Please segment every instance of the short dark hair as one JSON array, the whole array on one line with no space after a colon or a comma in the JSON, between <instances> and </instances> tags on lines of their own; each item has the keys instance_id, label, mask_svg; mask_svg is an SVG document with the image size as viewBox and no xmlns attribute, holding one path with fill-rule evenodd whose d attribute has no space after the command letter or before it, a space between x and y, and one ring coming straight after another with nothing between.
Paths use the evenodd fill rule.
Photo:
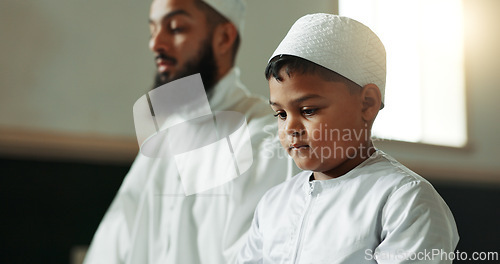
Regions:
<instances>
[{"instance_id":1,"label":"short dark hair","mask_svg":"<svg viewBox=\"0 0 500 264\"><path fill-rule=\"evenodd\" d=\"M284 69L286 74L290 77L292 75L296 73L301 74L316 74L321 78L326 81L337 82L341 82L347 85L347 86L351 92L359 91L361 88L361 86L334 71L333 71L315 63L297 56L289 55L280 55L273 58L268 64L265 70L265 76L268 81L272 77L281 82L282 78L280 74L281 70Z\"/></svg>"},{"instance_id":2,"label":"short dark hair","mask_svg":"<svg viewBox=\"0 0 500 264\"><path fill-rule=\"evenodd\" d=\"M212 31L217 25L225 23L232 23L232 22L222 15L208 4L201 0L195 0L195 4L198 9L205 13L205 14L207 21L211 28ZM232 49L232 64L234 65L237 53L239 49L241 40L240 38L240 34L238 31L238 34L233 44Z\"/></svg>"}]
</instances>

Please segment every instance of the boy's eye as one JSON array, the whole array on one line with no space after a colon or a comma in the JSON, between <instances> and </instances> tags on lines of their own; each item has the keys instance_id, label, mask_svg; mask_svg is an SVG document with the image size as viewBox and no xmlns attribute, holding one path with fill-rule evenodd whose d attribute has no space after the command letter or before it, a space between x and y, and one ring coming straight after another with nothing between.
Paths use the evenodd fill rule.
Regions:
<instances>
[{"instance_id":1,"label":"boy's eye","mask_svg":"<svg viewBox=\"0 0 500 264\"><path fill-rule=\"evenodd\" d=\"M274 115L274 116L279 118L283 120L287 119L286 118L286 113L284 112L279 112Z\"/></svg>"},{"instance_id":2,"label":"boy's eye","mask_svg":"<svg viewBox=\"0 0 500 264\"><path fill-rule=\"evenodd\" d=\"M302 113L306 116L310 116L314 114L317 110L318 109L305 109L301 111L303 112Z\"/></svg>"}]
</instances>

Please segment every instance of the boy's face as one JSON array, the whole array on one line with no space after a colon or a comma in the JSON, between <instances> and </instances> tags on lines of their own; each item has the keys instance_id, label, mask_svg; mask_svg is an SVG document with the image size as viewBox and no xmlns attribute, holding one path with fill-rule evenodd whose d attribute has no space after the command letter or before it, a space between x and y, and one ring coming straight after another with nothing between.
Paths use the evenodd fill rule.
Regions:
<instances>
[{"instance_id":1,"label":"boy's face","mask_svg":"<svg viewBox=\"0 0 500 264\"><path fill-rule=\"evenodd\" d=\"M362 116L363 104L360 91L351 92L343 82L333 82L325 81L317 75L296 73L289 76L282 69L280 82L271 76L269 81L270 91L270 105L277 114L279 135L281 144L294 160L298 167L304 170L310 170L334 177L342 175L357 165L361 155L367 151L363 149L370 137L369 130Z\"/></svg>"}]
</instances>

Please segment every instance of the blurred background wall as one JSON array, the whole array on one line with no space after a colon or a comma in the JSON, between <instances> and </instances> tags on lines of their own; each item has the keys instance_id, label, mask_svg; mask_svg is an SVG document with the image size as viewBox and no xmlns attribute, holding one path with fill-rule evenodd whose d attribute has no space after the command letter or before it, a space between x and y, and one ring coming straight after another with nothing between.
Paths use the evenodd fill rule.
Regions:
<instances>
[{"instance_id":1,"label":"blurred background wall","mask_svg":"<svg viewBox=\"0 0 500 264\"><path fill-rule=\"evenodd\" d=\"M99 222L119 187L138 150L135 135L132 112L133 103L151 87L154 70L153 55L147 50L149 1L123 1L1 0L0 5L0 209L2 216L0 222L0 263L69 263L71 251L80 245L88 246ZM500 16L500 0L463 0L465 16L465 50L469 140L468 147L458 149L397 142L378 142L378 146L430 180L446 201L454 213L461 237L458 249L462 251L500 251L499 209L500 197L500 137L500 106L496 101L500 96ZM267 60L295 20L305 14L315 12L338 13L337 1L275 0L248 0L245 30L237 63L242 71L242 81L254 92L267 98L267 84L262 74Z\"/></svg>"}]
</instances>

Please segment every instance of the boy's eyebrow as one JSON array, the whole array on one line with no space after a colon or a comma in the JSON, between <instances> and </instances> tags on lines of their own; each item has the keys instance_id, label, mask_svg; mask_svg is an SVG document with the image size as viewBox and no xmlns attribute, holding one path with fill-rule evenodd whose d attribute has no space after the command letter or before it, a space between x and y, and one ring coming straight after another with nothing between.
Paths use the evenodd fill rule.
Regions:
<instances>
[{"instance_id":1,"label":"boy's eyebrow","mask_svg":"<svg viewBox=\"0 0 500 264\"><path fill-rule=\"evenodd\" d=\"M272 106L280 106L278 103L274 102L273 103L270 99L269 101L269 104Z\"/></svg>"},{"instance_id":2,"label":"boy's eyebrow","mask_svg":"<svg viewBox=\"0 0 500 264\"><path fill-rule=\"evenodd\" d=\"M309 94L296 99L294 101L295 104L299 104L310 99L321 98L325 98L321 96L316 94ZM269 104L272 106L279 106L281 105L277 103L270 100L269 99Z\"/></svg>"},{"instance_id":3,"label":"boy's eyebrow","mask_svg":"<svg viewBox=\"0 0 500 264\"><path fill-rule=\"evenodd\" d=\"M178 9L170 12L163 16L161 19L163 21L170 18L175 16L178 15L185 15L189 17L191 17L191 15L186 11L182 9ZM154 22L152 18L149 18L149 24L154 24Z\"/></svg>"},{"instance_id":4,"label":"boy's eyebrow","mask_svg":"<svg viewBox=\"0 0 500 264\"><path fill-rule=\"evenodd\" d=\"M299 98L295 100L294 99L294 103L298 104L308 100L311 99L319 98L323 98L322 96L315 94L309 94L311 95L307 95Z\"/></svg>"}]
</instances>

